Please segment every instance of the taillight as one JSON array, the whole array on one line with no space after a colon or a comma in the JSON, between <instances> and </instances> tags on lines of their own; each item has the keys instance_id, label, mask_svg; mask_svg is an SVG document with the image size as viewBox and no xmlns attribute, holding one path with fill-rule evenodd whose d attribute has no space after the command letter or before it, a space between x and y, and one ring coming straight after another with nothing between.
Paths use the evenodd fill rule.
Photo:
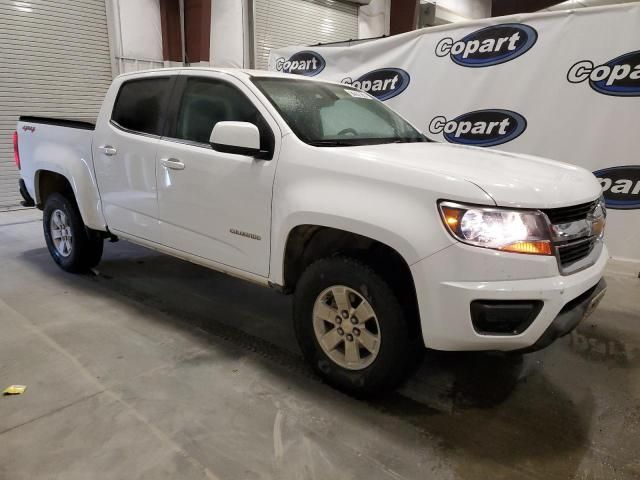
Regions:
<instances>
[{"instance_id":1,"label":"taillight","mask_svg":"<svg viewBox=\"0 0 640 480\"><path fill-rule=\"evenodd\" d=\"M21 168L18 144L18 135L17 131L14 131L13 136L14 161L15 161L16 166L19 170Z\"/></svg>"}]
</instances>

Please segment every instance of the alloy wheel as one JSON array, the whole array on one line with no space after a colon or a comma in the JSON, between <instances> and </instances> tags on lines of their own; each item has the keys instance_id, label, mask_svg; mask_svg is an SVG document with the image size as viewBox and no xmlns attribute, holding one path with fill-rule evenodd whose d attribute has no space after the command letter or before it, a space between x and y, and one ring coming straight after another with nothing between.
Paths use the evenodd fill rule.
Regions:
<instances>
[{"instance_id":1,"label":"alloy wheel","mask_svg":"<svg viewBox=\"0 0 640 480\"><path fill-rule=\"evenodd\" d=\"M50 220L50 232L53 243L57 251L61 256L68 257L71 253L73 246L73 236L71 226L67 215L61 209L57 209L52 212Z\"/></svg>"},{"instance_id":2,"label":"alloy wheel","mask_svg":"<svg viewBox=\"0 0 640 480\"><path fill-rule=\"evenodd\" d=\"M353 289L342 285L336 285L323 290L315 301L313 311L313 326L317 341L326 355L338 365L349 370L361 370L372 364L379 352L381 340L381 334L377 317L370 303L359 293Z\"/></svg>"}]
</instances>

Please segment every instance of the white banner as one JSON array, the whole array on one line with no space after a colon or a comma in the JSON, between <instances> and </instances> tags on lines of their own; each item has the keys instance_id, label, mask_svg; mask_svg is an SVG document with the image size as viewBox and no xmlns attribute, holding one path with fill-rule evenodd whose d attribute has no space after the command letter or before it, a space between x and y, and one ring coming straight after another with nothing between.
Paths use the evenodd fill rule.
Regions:
<instances>
[{"instance_id":1,"label":"white banner","mask_svg":"<svg viewBox=\"0 0 640 480\"><path fill-rule=\"evenodd\" d=\"M269 63L270 70L299 74L352 84L379 98L398 111L434 140L487 147L542 156L582 166L594 172L601 180L608 207L607 244L614 258L640 260L640 3L633 3L614 7L588 8L565 12L541 13L486 19L420 30L351 46L289 47L272 51ZM558 189L562 189L562 178L558 178Z\"/></svg>"}]
</instances>

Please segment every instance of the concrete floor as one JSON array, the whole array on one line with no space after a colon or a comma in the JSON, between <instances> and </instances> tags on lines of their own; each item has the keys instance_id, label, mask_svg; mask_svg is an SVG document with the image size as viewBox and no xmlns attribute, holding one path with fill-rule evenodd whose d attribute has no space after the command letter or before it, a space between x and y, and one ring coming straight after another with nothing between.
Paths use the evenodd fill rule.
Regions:
<instances>
[{"instance_id":1,"label":"concrete floor","mask_svg":"<svg viewBox=\"0 0 640 480\"><path fill-rule=\"evenodd\" d=\"M386 479L639 478L640 472L640 282L635 271L613 266L608 277L610 289L598 311L575 332L544 351L525 356L521 362L489 355L429 353L420 371L405 388L386 399L369 403L354 400L320 383L306 368L294 343L287 297L124 242L108 244L97 275L68 275L55 266L44 245L38 211L0 212L0 386L28 384L25 395L0 398L0 479L244 479Z\"/></svg>"}]
</instances>

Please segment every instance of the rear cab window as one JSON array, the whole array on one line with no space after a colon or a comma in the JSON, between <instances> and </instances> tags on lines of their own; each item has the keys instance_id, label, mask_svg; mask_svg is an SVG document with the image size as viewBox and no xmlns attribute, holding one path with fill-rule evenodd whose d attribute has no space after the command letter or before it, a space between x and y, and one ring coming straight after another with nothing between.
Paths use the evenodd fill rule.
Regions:
<instances>
[{"instance_id":1,"label":"rear cab window","mask_svg":"<svg viewBox=\"0 0 640 480\"><path fill-rule=\"evenodd\" d=\"M151 77L126 81L121 86L112 111L111 122L118 127L132 132L158 136L162 135L162 131L164 123L164 114L168 100L171 84L171 77Z\"/></svg>"}]
</instances>

